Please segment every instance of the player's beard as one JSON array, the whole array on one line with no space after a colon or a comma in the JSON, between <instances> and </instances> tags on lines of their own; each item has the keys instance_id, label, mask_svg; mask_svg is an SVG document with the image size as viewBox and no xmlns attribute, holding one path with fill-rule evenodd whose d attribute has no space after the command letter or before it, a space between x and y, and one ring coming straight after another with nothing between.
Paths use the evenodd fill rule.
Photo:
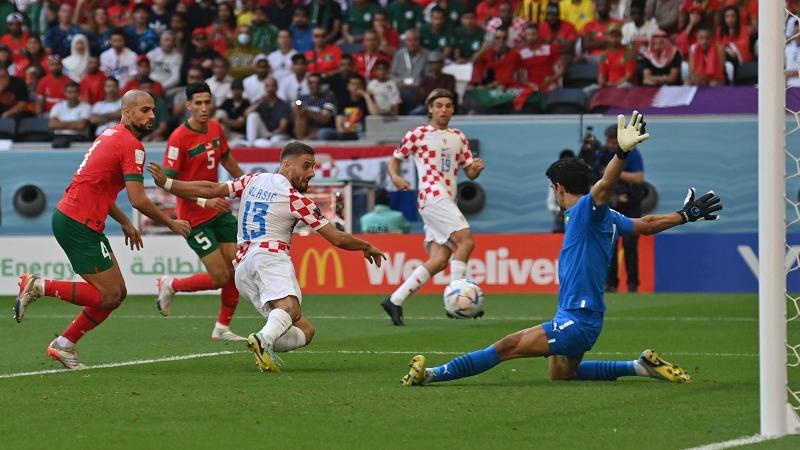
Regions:
<instances>
[{"instance_id":1,"label":"player's beard","mask_svg":"<svg viewBox=\"0 0 800 450\"><path fill-rule=\"evenodd\" d=\"M153 121L148 121L143 124L131 124L132 127L138 132L143 134L152 130L154 125Z\"/></svg>"}]
</instances>

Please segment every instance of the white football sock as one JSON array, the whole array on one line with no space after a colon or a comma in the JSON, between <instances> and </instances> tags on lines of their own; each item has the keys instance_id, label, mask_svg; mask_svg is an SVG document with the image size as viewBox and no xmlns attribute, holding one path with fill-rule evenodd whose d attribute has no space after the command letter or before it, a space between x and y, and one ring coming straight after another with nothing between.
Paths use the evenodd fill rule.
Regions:
<instances>
[{"instance_id":1,"label":"white football sock","mask_svg":"<svg viewBox=\"0 0 800 450\"><path fill-rule=\"evenodd\" d=\"M292 326L286 333L275 341L273 345L274 352L288 352L306 345L306 337L302 330L295 326Z\"/></svg>"},{"instance_id":2,"label":"white football sock","mask_svg":"<svg viewBox=\"0 0 800 450\"><path fill-rule=\"evenodd\" d=\"M44 280L43 278L39 278L34 281L34 285L40 293L44 294Z\"/></svg>"},{"instance_id":3,"label":"white football sock","mask_svg":"<svg viewBox=\"0 0 800 450\"><path fill-rule=\"evenodd\" d=\"M467 269L467 265L465 262L458 260L454 259L450 261L451 281L453 281L465 278Z\"/></svg>"},{"instance_id":4,"label":"white football sock","mask_svg":"<svg viewBox=\"0 0 800 450\"><path fill-rule=\"evenodd\" d=\"M650 376L649 372L646 369L641 363L638 359L633 361L634 365L634 368L637 376L641 376L648 377Z\"/></svg>"},{"instance_id":5,"label":"white football sock","mask_svg":"<svg viewBox=\"0 0 800 450\"><path fill-rule=\"evenodd\" d=\"M229 329L229 326L221 324L220 322L215 322L214 331L215 332L222 332Z\"/></svg>"},{"instance_id":6,"label":"white football sock","mask_svg":"<svg viewBox=\"0 0 800 450\"><path fill-rule=\"evenodd\" d=\"M400 306L409 296L427 282L431 277L428 271L421 265L415 269L409 278L405 280L395 292L391 295L390 300L393 304Z\"/></svg>"},{"instance_id":7,"label":"white football sock","mask_svg":"<svg viewBox=\"0 0 800 450\"><path fill-rule=\"evenodd\" d=\"M58 336L56 340L56 345L62 348L71 348L75 346L73 342L66 338L62 336Z\"/></svg>"},{"instance_id":8,"label":"white football sock","mask_svg":"<svg viewBox=\"0 0 800 450\"><path fill-rule=\"evenodd\" d=\"M274 344L277 339L289 330L293 322L290 315L285 311L281 309L275 309L270 312L265 326L257 334L265 341Z\"/></svg>"}]
</instances>

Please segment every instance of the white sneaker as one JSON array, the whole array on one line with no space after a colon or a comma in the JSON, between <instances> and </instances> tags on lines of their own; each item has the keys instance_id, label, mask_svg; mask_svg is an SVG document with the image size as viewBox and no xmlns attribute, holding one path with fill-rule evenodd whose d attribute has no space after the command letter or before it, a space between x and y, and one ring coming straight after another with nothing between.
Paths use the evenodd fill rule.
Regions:
<instances>
[{"instance_id":1,"label":"white sneaker","mask_svg":"<svg viewBox=\"0 0 800 450\"><path fill-rule=\"evenodd\" d=\"M170 306L175 294L175 292L172 286L173 277L167 276L162 276L157 278L157 285L158 295L155 304L161 315L167 317L170 312Z\"/></svg>"},{"instance_id":2,"label":"white sneaker","mask_svg":"<svg viewBox=\"0 0 800 450\"><path fill-rule=\"evenodd\" d=\"M68 348L58 346L55 339L48 345L47 354L54 360L61 362L64 367L71 370L77 370L86 369L87 367L79 362L77 356L77 352L74 347Z\"/></svg>"},{"instance_id":3,"label":"white sneaker","mask_svg":"<svg viewBox=\"0 0 800 450\"><path fill-rule=\"evenodd\" d=\"M17 322L21 322L28 306L42 296L42 292L37 282L40 278L39 276L32 274L26 273L19 277L19 291L14 308L14 317Z\"/></svg>"},{"instance_id":4,"label":"white sneaker","mask_svg":"<svg viewBox=\"0 0 800 450\"><path fill-rule=\"evenodd\" d=\"M217 341L246 341L247 339L234 333L228 328L215 328L213 331L211 336L212 340Z\"/></svg>"}]
</instances>

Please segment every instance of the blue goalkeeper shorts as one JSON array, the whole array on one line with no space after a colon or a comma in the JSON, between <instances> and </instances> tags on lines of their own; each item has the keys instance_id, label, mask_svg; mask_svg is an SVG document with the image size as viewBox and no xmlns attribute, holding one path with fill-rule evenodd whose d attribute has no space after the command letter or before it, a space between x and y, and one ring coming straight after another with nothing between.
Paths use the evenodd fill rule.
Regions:
<instances>
[{"instance_id":1,"label":"blue goalkeeper shorts","mask_svg":"<svg viewBox=\"0 0 800 450\"><path fill-rule=\"evenodd\" d=\"M549 350L549 355L562 355L572 359L582 358L583 354L592 348L600 334L603 323L603 313L584 309L573 309L569 310L558 310L555 316L551 321L540 324L544 329L548 338Z\"/></svg>"}]
</instances>

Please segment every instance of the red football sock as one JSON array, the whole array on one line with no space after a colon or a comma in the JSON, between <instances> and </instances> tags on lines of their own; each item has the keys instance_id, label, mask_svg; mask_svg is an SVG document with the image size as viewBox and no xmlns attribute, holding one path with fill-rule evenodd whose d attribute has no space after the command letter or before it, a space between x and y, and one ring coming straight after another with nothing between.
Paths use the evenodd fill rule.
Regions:
<instances>
[{"instance_id":1,"label":"red football sock","mask_svg":"<svg viewBox=\"0 0 800 450\"><path fill-rule=\"evenodd\" d=\"M207 273L199 273L197 274L182 278L174 278L172 282L172 288L177 292L192 292L216 289L213 283L211 276Z\"/></svg>"},{"instance_id":2,"label":"red football sock","mask_svg":"<svg viewBox=\"0 0 800 450\"><path fill-rule=\"evenodd\" d=\"M228 283L221 289L221 303L217 321L221 324L227 326L229 325L235 312L238 302L239 294L236 288L234 280L232 276Z\"/></svg>"},{"instance_id":3,"label":"red football sock","mask_svg":"<svg viewBox=\"0 0 800 450\"><path fill-rule=\"evenodd\" d=\"M69 326L61 335L73 342L73 343L77 343L83 335L93 329L105 320L115 309L104 309L85 307L77 316Z\"/></svg>"},{"instance_id":4,"label":"red football sock","mask_svg":"<svg viewBox=\"0 0 800 450\"><path fill-rule=\"evenodd\" d=\"M63 301L87 307L100 308L101 294L95 287L88 283L84 282L75 282L44 279L44 295L50 297L54 297Z\"/></svg>"}]
</instances>

